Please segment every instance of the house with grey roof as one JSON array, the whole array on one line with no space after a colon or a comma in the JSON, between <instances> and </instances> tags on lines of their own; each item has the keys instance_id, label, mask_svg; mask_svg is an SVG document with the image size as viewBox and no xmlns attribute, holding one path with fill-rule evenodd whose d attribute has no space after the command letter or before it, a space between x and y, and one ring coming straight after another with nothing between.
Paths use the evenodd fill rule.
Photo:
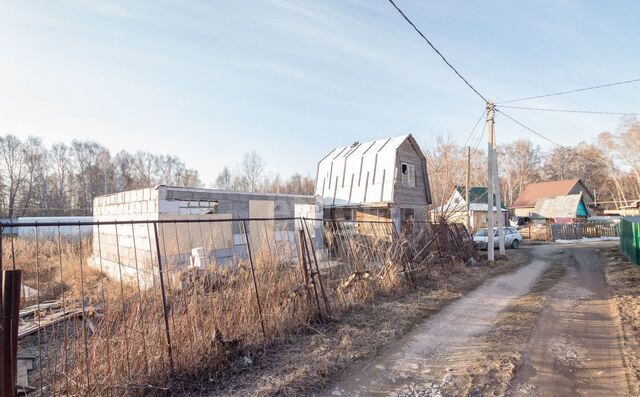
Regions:
<instances>
[{"instance_id":1,"label":"house with grey roof","mask_svg":"<svg viewBox=\"0 0 640 397\"><path fill-rule=\"evenodd\" d=\"M537 200L536 205L531 214L531 218L535 220L543 220L548 223L571 223L580 220L585 220L589 215L582 192L576 194L562 195L554 197L541 198Z\"/></svg>"}]
</instances>

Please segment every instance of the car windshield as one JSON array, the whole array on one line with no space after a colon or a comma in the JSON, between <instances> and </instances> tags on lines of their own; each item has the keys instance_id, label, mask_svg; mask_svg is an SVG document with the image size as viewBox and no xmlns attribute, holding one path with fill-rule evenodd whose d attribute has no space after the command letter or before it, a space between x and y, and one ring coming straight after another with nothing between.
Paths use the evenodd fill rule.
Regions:
<instances>
[{"instance_id":1,"label":"car windshield","mask_svg":"<svg viewBox=\"0 0 640 397\"><path fill-rule=\"evenodd\" d=\"M476 234L476 236L483 237L488 236L488 232L487 229L483 229L479 230Z\"/></svg>"}]
</instances>

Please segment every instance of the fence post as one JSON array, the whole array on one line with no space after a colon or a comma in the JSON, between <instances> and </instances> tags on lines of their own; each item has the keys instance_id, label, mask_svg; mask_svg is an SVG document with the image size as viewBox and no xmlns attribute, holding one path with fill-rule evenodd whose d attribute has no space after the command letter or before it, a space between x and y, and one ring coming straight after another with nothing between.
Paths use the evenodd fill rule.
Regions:
<instances>
[{"instance_id":1,"label":"fence post","mask_svg":"<svg viewBox=\"0 0 640 397\"><path fill-rule=\"evenodd\" d=\"M317 272L321 292L323 299L328 318L332 317L331 316L331 312L327 297L325 291L322 279L320 272L314 245L312 237L310 233L309 228L306 221L306 218L301 218L301 222L303 223L303 226L306 231L313 256L314 263L316 268L316 274Z\"/></svg>"},{"instance_id":2,"label":"fence post","mask_svg":"<svg viewBox=\"0 0 640 397\"><path fill-rule=\"evenodd\" d=\"M8 270L2 272L2 304L0 308L0 388L0 394L4 396L15 396L16 392L17 370L17 345L19 317L20 295L22 276L22 270Z\"/></svg>"},{"instance_id":3,"label":"fence post","mask_svg":"<svg viewBox=\"0 0 640 397\"><path fill-rule=\"evenodd\" d=\"M167 302L164 281L162 265L161 260L161 253L160 249L158 232L157 227L157 223L154 223L154 232L156 248L156 253L158 261L159 274L159 278L161 291L161 295L163 307L163 314L165 326L165 332L167 344L167 348L169 361L170 373L173 377L174 371L174 367L172 351L172 346L169 323L169 310Z\"/></svg>"},{"instance_id":4,"label":"fence post","mask_svg":"<svg viewBox=\"0 0 640 397\"><path fill-rule=\"evenodd\" d=\"M257 282L255 272L252 254L250 244L246 221L244 219L242 222L246 241L247 245L247 249L248 253L251 270L256 297L257 304L260 321L263 334L266 341L266 331L264 323L261 304Z\"/></svg>"}]
</instances>

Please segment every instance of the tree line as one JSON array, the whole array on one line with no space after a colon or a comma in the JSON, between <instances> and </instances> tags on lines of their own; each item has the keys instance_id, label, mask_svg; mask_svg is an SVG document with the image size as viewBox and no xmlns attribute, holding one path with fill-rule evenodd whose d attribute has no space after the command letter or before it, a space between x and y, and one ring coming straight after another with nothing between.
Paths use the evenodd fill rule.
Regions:
<instances>
[{"instance_id":1,"label":"tree line","mask_svg":"<svg viewBox=\"0 0 640 397\"><path fill-rule=\"evenodd\" d=\"M567 147L556 147L547 151L527 139L520 139L510 143L498 146L499 169L502 199L507 206L511 205L528 184L548 180L581 179L600 203L609 208L618 208L640 198L640 123L634 119L624 119L615 132L602 132L594 140ZM447 200L455 185L465 186L466 181L467 159L467 148L456 144L449 137L437 137L424 150L427 157L432 193L435 205L441 205ZM482 143L471 150L471 170L470 174L472 186L487 186L486 151L479 148L486 146Z\"/></svg>"},{"instance_id":2,"label":"tree line","mask_svg":"<svg viewBox=\"0 0 640 397\"><path fill-rule=\"evenodd\" d=\"M233 171L226 165L218 175L213 185L216 188L235 191L246 192L262 192L286 194L313 195L315 190L315 179L310 176L306 176L296 173L285 179L278 172L273 176L267 175L265 161L255 150L244 154L240 163Z\"/></svg>"},{"instance_id":3,"label":"tree line","mask_svg":"<svg viewBox=\"0 0 640 397\"><path fill-rule=\"evenodd\" d=\"M97 196L117 192L150 187L161 184L186 187L204 187L198 171L188 167L179 157L169 154L156 154L143 151L132 153L124 150L113 155L110 150L96 142L73 140L71 144L57 143L47 148L39 137L21 139L13 135L0 136L0 218L11 218L23 216L91 215L93 199ZM244 155L241 162L233 172L226 166L212 185L217 188L249 192L274 192L312 195L314 191L313 179L296 174L286 179L277 174L271 178L266 172L264 160L254 151Z\"/></svg>"},{"instance_id":4,"label":"tree line","mask_svg":"<svg viewBox=\"0 0 640 397\"><path fill-rule=\"evenodd\" d=\"M166 154L155 154L143 151L132 153L123 150L114 155L105 147L95 142L74 140L71 144L57 143L47 148L38 137L29 137L22 140L12 135L0 136L0 217L62 215L91 215L93 198L100 195L162 184L189 187L203 187L198 171L187 167L178 157ZM547 180L580 178L602 204L611 208L627 205L640 197L640 123L634 119L625 119L615 132L603 132L590 142L584 142L568 147L557 147L547 152L526 138L498 146L501 189L505 205L510 206L527 184ZM233 168L225 166L210 187L234 191L313 195L315 178L297 173L287 178L267 173L264 159L254 150L243 155L240 162ZM467 148L457 144L449 137L437 136L423 150L427 158L430 183L434 205L443 205L456 185L464 186L466 182ZM486 152L479 146L471 149L471 186L486 186Z\"/></svg>"},{"instance_id":5,"label":"tree line","mask_svg":"<svg viewBox=\"0 0 640 397\"><path fill-rule=\"evenodd\" d=\"M94 197L115 192L153 186L157 184L162 184L197 187L202 185L197 171L189 168L176 156L166 154L160 155L142 151L131 153L123 150L114 155L105 147L95 142L74 140L70 145L59 143L46 147L38 137L29 137L23 140L13 135L0 136L0 212L2 217L61 215L91 215L92 203Z\"/></svg>"}]
</instances>

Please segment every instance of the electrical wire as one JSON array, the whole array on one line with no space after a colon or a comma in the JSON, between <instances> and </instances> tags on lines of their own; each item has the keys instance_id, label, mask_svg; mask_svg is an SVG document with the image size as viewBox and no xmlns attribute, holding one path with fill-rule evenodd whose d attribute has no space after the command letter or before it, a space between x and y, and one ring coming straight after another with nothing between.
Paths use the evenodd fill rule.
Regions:
<instances>
[{"instance_id":1,"label":"electrical wire","mask_svg":"<svg viewBox=\"0 0 640 397\"><path fill-rule=\"evenodd\" d=\"M590 90L608 87L636 82L640 82L640 78L628 80L611 83L593 86L571 90L552 93L541 95L527 97L515 99L499 102L496 104L501 104L517 102L548 97L568 94Z\"/></svg>"},{"instance_id":2,"label":"electrical wire","mask_svg":"<svg viewBox=\"0 0 640 397\"><path fill-rule=\"evenodd\" d=\"M391 4L398 12L428 44L442 59L446 63L448 67L454 71L459 78L463 80L466 85L470 88L481 98L486 102L489 102L482 94L461 75L458 71L431 42L416 26L396 4L393 0L388 0Z\"/></svg>"},{"instance_id":3,"label":"electrical wire","mask_svg":"<svg viewBox=\"0 0 640 397\"><path fill-rule=\"evenodd\" d=\"M466 147L468 143L470 143L472 139L472 137L476 129L480 122L484 117L486 112L486 110L483 110L483 111L479 118L475 124L467 137L467 138L463 147Z\"/></svg>"},{"instance_id":4,"label":"electrical wire","mask_svg":"<svg viewBox=\"0 0 640 397\"><path fill-rule=\"evenodd\" d=\"M523 128L536 135L552 143L557 146L566 150L569 150L564 146L560 144L540 133L527 126L504 112L498 109L495 110L508 118Z\"/></svg>"},{"instance_id":5,"label":"electrical wire","mask_svg":"<svg viewBox=\"0 0 640 397\"><path fill-rule=\"evenodd\" d=\"M545 108L527 107L504 105L500 105L500 108L507 108L525 110L543 111L552 112L578 113L587 114L592 114L615 115L631 115L636 116L640 115L640 113L632 112L619 112L597 111L583 110L561 109Z\"/></svg>"},{"instance_id":6,"label":"electrical wire","mask_svg":"<svg viewBox=\"0 0 640 397\"><path fill-rule=\"evenodd\" d=\"M475 146L474 151L477 151L480 144L484 136L486 128L486 123L484 123L482 131L480 136Z\"/></svg>"}]
</instances>

